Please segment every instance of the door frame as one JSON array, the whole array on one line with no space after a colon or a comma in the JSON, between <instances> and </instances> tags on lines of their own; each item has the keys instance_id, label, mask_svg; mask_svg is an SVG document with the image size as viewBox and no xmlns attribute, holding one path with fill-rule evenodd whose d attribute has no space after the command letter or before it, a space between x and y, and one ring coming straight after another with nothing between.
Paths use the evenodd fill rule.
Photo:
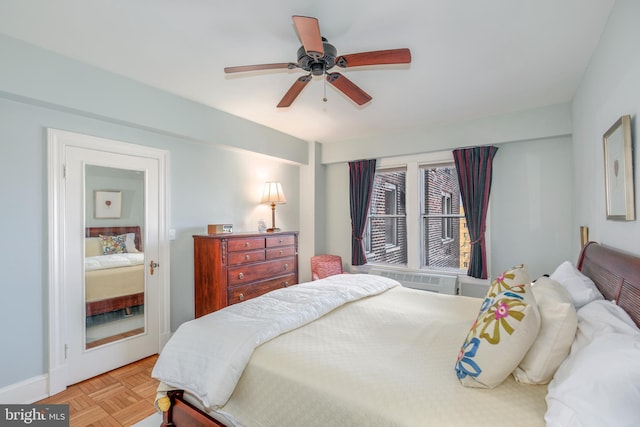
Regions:
<instances>
[{"instance_id":1,"label":"door frame","mask_svg":"<svg viewBox=\"0 0 640 427\"><path fill-rule=\"evenodd\" d=\"M65 306L64 295L64 261L65 234L64 230L65 212L65 152L68 147L76 147L133 156L152 158L158 161L159 175L158 223L159 263L161 267L158 271L159 295L159 352L170 337L170 305L169 296L170 260L168 230L169 220L169 152L165 150L97 137L89 135L48 128L47 132L48 154L48 232L49 262L48 268L49 352L48 393L52 395L65 390L67 386L67 371L68 367L66 355L67 341L64 310Z\"/></svg>"}]
</instances>

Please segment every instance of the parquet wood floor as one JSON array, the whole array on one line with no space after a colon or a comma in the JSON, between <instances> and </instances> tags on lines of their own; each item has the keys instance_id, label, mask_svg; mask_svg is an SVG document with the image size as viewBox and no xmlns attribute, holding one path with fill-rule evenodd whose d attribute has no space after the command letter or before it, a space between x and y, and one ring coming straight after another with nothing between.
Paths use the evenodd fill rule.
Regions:
<instances>
[{"instance_id":1,"label":"parquet wood floor","mask_svg":"<svg viewBox=\"0 0 640 427\"><path fill-rule=\"evenodd\" d=\"M69 404L70 420L70 427L106 426L131 426L152 414L156 411L154 403L158 382L150 376L153 367L159 355L155 355L68 387L65 391L35 403L40 404Z\"/></svg>"}]
</instances>

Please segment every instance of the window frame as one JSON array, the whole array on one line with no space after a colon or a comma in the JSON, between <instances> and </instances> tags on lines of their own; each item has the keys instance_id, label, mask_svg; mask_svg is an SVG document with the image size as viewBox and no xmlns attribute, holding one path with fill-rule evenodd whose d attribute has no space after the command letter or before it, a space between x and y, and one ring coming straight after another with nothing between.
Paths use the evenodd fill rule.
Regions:
<instances>
[{"instance_id":1,"label":"window frame","mask_svg":"<svg viewBox=\"0 0 640 427\"><path fill-rule=\"evenodd\" d=\"M423 192L419 177L420 167L432 167L443 165L453 164L454 160L451 151L440 151L442 152L425 153L417 155L383 158L377 159L377 170L388 170L394 168L406 170L405 202L407 237L407 265L368 262L365 266L353 267L354 271L366 272L373 267L382 266L389 269L428 272L436 274L466 274L466 270L462 269L456 270L435 268L421 265L422 253L422 245L421 241L423 233L422 204L422 196ZM489 242L491 238L491 206L487 213L485 237ZM491 268L491 247L487 244L487 264L490 271Z\"/></svg>"}]
</instances>

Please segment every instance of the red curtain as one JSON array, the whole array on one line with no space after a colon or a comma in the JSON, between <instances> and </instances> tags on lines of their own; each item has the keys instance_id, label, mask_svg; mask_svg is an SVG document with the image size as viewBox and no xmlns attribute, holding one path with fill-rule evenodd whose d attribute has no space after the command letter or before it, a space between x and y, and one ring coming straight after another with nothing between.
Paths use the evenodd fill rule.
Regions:
<instances>
[{"instance_id":1,"label":"red curtain","mask_svg":"<svg viewBox=\"0 0 640 427\"><path fill-rule=\"evenodd\" d=\"M481 146L454 150L453 154L458 176L460 190L468 229L471 241L470 261L467 274L472 277L486 279L488 275L486 261L486 244L485 240L486 218L490 193L492 176L492 162L498 148L494 146Z\"/></svg>"},{"instance_id":2,"label":"red curtain","mask_svg":"<svg viewBox=\"0 0 640 427\"><path fill-rule=\"evenodd\" d=\"M349 162L350 178L350 209L352 228L352 266L363 265L367 262L364 248L363 239L375 176L376 160L362 160Z\"/></svg>"}]
</instances>

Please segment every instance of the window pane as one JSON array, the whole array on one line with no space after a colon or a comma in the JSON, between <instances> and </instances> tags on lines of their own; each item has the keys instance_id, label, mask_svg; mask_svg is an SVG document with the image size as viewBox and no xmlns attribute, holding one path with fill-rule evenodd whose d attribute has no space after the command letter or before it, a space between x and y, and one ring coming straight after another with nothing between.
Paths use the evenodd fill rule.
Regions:
<instances>
[{"instance_id":1,"label":"window pane","mask_svg":"<svg viewBox=\"0 0 640 427\"><path fill-rule=\"evenodd\" d=\"M425 233L423 244L424 245L423 256L423 266L452 269L466 269L465 262L469 261L470 245L468 233L464 224L464 218L448 218L447 222L440 218L426 218L422 220ZM450 228L451 238L442 239L444 233L442 229L444 223Z\"/></svg>"},{"instance_id":2,"label":"window pane","mask_svg":"<svg viewBox=\"0 0 640 427\"><path fill-rule=\"evenodd\" d=\"M406 228L406 218L370 218L371 229L370 244L370 251L367 255L367 262L376 263L384 263L399 264L403 265L407 263ZM397 230L395 242L391 245L388 241L389 237L389 228ZM393 221L393 228L389 225Z\"/></svg>"},{"instance_id":3,"label":"window pane","mask_svg":"<svg viewBox=\"0 0 640 427\"><path fill-rule=\"evenodd\" d=\"M451 164L434 167L422 167L420 177L423 191L422 208L422 228L421 267L448 269L466 269L464 255L469 249L468 239L463 239L464 233L467 233L464 220L457 175L455 166Z\"/></svg>"},{"instance_id":4,"label":"window pane","mask_svg":"<svg viewBox=\"0 0 640 427\"><path fill-rule=\"evenodd\" d=\"M385 243L387 247L393 246L397 246L397 234L398 218L385 218Z\"/></svg>"},{"instance_id":5,"label":"window pane","mask_svg":"<svg viewBox=\"0 0 640 427\"><path fill-rule=\"evenodd\" d=\"M369 213L368 231L364 236L368 262L378 263L407 264L405 189L406 173L405 169L391 169L389 170L378 170L375 175L373 193Z\"/></svg>"},{"instance_id":6,"label":"window pane","mask_svg":"<svg viewBox=\"0 0 640 427\"><path fill-rule=\"evenodd\" d=\"M454 204L450 205L451 211L448 213L456 214L460 213L458 200L460 194L456 169L453 165L448 166L441 166L429 168L421 168L422 174L422 188L424 188L424 196L422 209L423 214L432 215L439 215L445 213L442 209L445 204L443 200L445 194L450 195L450 198Z\"/></svg>"},{"instance_id":7,"label":"window pane","mask_svg":"<svg viewBox=\"0 0 640 427\"><path fill-rule=\"evenodd\" d=\"M389 214L406 215L405 204L405 191L406 171L394 169L390 171L377 171L374 180L374 185L369 214L371 216Z\"/></svg>"}]
</instances>

